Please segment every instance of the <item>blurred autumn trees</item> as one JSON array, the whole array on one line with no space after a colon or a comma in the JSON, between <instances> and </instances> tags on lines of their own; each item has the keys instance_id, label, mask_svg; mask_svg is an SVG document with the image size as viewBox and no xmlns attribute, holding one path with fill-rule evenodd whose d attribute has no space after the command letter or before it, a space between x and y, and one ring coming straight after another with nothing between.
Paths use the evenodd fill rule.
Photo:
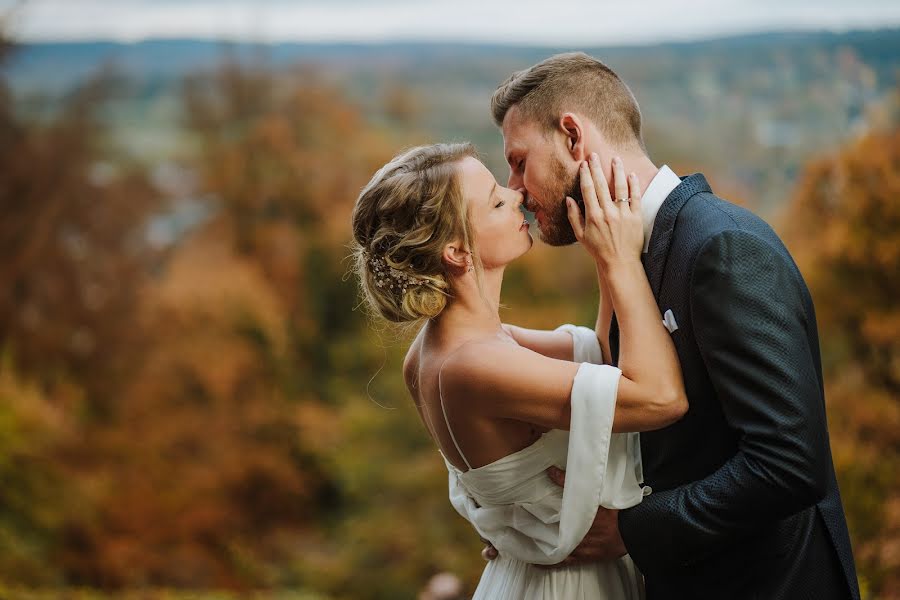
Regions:
<instances>
[{"instance_id":1,"label":"blurred autumn trees","mask_svg":"<svg viewBox=\"0 0 900 600\"><path fill-rule=\"evenodd\" d=\"M112 145L101 115L116 80L101 76L70 95L55 114L38 121L17 114L6 86L0 88L0 251L0 582L40 587L83 585L111 590L151 587L311 590L332 598L411 598L432 575L443 570L458 573L471 588L482 566L479 541L446 502L446 470L418 421L399 376L404 345L394 332L370 328L362 313L352 278L347 278L350 209L359 190L376 168L420 135L401 123L418 102L397 91L385 100L390 125L371 120L315 70L277 71L227 60L217 71L197 74L184 81L182 130L190 149L173 172L187 192L173 195L154 172ZM895 129L869 136L810 165L787 213L785 232L816 298L828 377L830 419L835 456L861 571L871 592L900 595L896 574L900 552L900 493L897 482L900 313L897 308L900 247L900 137ZM548 327L566 321L591 322L596 300L591 267L576 249L532 252L509 271L505 300L509 321ZM176 217L188 209L202 216L181 227Z\"/></svg>"},{"instance_id":2,"label":"blurred autumn trees","mask_svg":"<svg viewBox=\"0 0 900 600\"><path fill-rule=\"evenodd\" d=\"M74 92L51 120L35 123L16 116L7 87L0 88L0 211L0 250L4 259L0 265L0 470L0 571L28 582L61 581L65 556L79 547L79 525L96 511L91 483L73 485L76 473L96 477L93 468L102 451L99 444L86 443L87 425L114 422L133 365L140 363L144 346L135 324L141 287L154 261L154 252L144 244L141 229L144 219L159 202L140 166L123 161L115 167L101 159L103 138L97 112L112 83L102 76Z\"/></svg>"},{"instance_id":3,"label":"blurred autumn trees","mask_svg":"<svg viewBox=\"0 0 900 600\"><path fill-rule=\"evenodd\" d=\"M34 586L81 585L110 589L152 586L314 589L338 597L396 597L413 594L432 574L446 568L474 577L478 543L446 504L445 472L410 410L386 410L378 404L409 408L394 373L400 347L383 348L364 321L353 282L346 277L347 225L354 198L372 172L389 158L401 142L373 126L332 87L307 70L288 77L228 62L215 72L195 75L184 84L184 130L194 150L179 168L190 174L187 197L171 198L155 184L155 175L111 145L101 117L115 79L101 76L67 98L58 112L39 123L16 114L5 86L0 107L0 167L3 171L0 284L0 581ZM186 229L172 223L185 203L200 204L202 217ZM388 372L367 388L366 383L388 362Z\"/></svg>"},{"instance_id":4,"label":"blurred autumn trees","mask_svg":"<svg viewBox=\"0 0 900 600\"><path fill-rule=\"evenodd\" d=\"M807 167L786 217L785 228L791 247L815 299L825 367L829 423L835 462L858 567L864 586L884 598L900 598L900 392L900 190L900 129L895 125L851 143L832 156L816 160Z\"/></svg>"}]
</instances>

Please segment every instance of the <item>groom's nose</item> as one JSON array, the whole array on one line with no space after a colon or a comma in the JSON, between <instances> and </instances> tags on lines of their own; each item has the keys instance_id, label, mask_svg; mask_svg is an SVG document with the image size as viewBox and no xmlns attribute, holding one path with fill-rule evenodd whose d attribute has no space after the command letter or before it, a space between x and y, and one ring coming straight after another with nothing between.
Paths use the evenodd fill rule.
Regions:
<instances>
[{"instance_id":1,"label":"groom's nose","mask_svg":"<svg viewBox=\"0 0 900 600\"><path fill-rule=\"evenodd\" d=\"M508 180L507 187L515 190L524 192L524 188L523 184L522 177L514 172L511 172Z\"/></svg>"}]
</instances>

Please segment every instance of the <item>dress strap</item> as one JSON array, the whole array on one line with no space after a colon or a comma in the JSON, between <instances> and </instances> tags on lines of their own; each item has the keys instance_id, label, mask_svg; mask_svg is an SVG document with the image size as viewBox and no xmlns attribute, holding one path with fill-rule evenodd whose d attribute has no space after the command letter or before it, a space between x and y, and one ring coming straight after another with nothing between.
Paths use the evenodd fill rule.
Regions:
<instances>
[{"instance_id":1,"label":"dress strap","mask_svg":"<svg viewBox=\"0 0 900 600\"><path fill-rule=\"evenodd\" d=\"M460 456L465 463L468 469L472 469L471 465L466 458L459 445L451 428L447 417L446 412L443 401L442 397L439 393L439 399L442 411L447 429L454 444Z\"/></svg>"}]
</instances>

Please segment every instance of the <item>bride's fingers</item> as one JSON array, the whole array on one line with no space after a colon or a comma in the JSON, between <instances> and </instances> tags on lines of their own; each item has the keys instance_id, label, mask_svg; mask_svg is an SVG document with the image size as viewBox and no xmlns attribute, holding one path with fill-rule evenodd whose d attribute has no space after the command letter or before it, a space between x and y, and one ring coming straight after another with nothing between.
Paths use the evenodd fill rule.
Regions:
<instances>
[{"instance_id":1,"label":"bride's fingers","mask_svg":"<svg viewBox=\"0 0 900 600\"><path fill-rule=\"evenodd\" d=\"M572 197L566 196L567 214L574 233L577 240L581 241L584 234L584 219L578 206Z\"/></svg>"},{"instance_id":2,"label":"bride's fingers","mask_svg":"<svg viewBox=\"0 0 900 600\"><path fill-rule=\"evenodd\" d=\"M593 180L594 186L597 190L596 192L601 209L603 210L607 217L615 214L608 211L614 211L615 207L610 196L609 187L598 156L595 152L590 155L590 169Z\"/></svg>"},{"instance_id":3,"label":"bride's fingers","mask_svg":"<svg viewBox=\"0 0 900 600\"><path fill-rule=\"evenodd\" d=\"M632 172L628 177L628 183L629 195L631 198L631 210L639 214L641 213L642 207L642 191L640 182L636 174Z\"/></svg>"},{"instance_id":4,"label":"bride's fingers","mask_svg":"<svg viewBox=\"0 0 900 600\"><path fill-rule=\"evenodd\" d=\"M629 198L629 184L625 174L623 162L620 157L615 157L612 162L612 173L616 204L620 208L627 208L628 202L619 202L617 200Z\"/></svg>"},{"instance_id":5,"label":"bride's fingers","mask_svg":"<svg viewBox=\"0 0 900 600\"><path fill-rule=\"evenodd\" d=\"M593 218L595 214L597 219L602 218L603 212L598 197L598 191L595 187L590 168L587 162L583 161L579 168L579 173L581 189L585 208L585 220Z\"/></svg>"}]
</instances>

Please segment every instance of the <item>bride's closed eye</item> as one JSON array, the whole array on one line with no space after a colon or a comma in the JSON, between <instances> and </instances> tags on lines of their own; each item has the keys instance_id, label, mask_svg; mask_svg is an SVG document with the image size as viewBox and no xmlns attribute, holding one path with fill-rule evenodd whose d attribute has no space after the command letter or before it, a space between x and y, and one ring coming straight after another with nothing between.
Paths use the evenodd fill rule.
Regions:
<instances>
[{"instance_id":1,"label":"bride's closed eye","mask_svg":"<svg viewBox=\"0 0 900 600\"><path fill-rule=\"evenodd\" d=\"M489 195L489 200L495 197L497 191L498 185L495 181ZM499 208L506 204L504 200L500 199L494 206L494 208Z\"/></svg>"}]
</instances>

